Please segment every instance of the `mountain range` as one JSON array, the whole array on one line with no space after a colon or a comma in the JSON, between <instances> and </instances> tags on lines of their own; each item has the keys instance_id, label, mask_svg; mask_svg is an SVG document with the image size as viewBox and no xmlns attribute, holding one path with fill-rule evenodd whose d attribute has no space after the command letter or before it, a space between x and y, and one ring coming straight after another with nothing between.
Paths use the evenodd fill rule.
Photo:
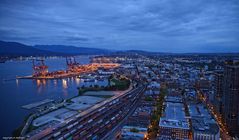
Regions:
<instances>
[{"instance_id":1,"label":"mountain range","mask_svg":"<svg viewBox=\"0 0 239 140\"><path fill-rule=\"evenodd\" d=\"M92 55L107 54L114 51L105 49L91 48L81 47L62 45L37 45L33 46L27 45L20 43L16 42L12 42L0 41L0 56L52 56L71 55Z\"/></svg>"},{"instance_id":2,"label":"mountain range","mask_svg":"<svg viewBox=\"0 0 239 140\"><path fill-rule=\"evenodd\" d=\"M195 54L202 55L225 55L238 56L238 52L232 53L173 53L167 52L169 53L163 52L152 52L140 50L121 50L119 51L106 49L92 48L80 47L65 45L33 45L33 46L20 43L16 42L12 42L0 41L0 56L6 57L29 56L57 56L78 55L97 55L114 54L135 55L133 54L149 55L153 56L158 55L197 55Z\"/></svg>"}]
</instances>

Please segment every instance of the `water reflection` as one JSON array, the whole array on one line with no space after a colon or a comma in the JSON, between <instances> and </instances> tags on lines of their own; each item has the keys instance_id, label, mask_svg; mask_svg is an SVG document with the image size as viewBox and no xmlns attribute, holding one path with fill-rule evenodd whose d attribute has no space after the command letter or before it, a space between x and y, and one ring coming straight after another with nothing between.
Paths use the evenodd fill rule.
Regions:
<instances>
[{"instance_id":1,"label":"water reflection","mask_svg":"<svg viewBox=\"0 0 239 140\"><path fill-rule=\"evenodd\" d=\"M75 81L78 86L80 83L80 79L79 78L75 78Z\"/></svg>"},{"instance_id":2,"label":"water reflection","mask_svg":"<svg viewBox=\"0 0 239 140\"><path fill-rule=\"evenodd\" d=\"M37 87L41 87L41 86L45 87L46 85L46 80L44 79L40 79L42 80L37 79L36 81ZM35 81L35 80L34 79L34 81Z\"/></svg>"},{"instance_id":3,"label":"water reflection","mask_svg":"<svg viewBox=\"0 0 239 140\"><path fill-rule=\"evenodd\" d=\"M17 88L19 84L19 80L17 79L16 79L16 84Z\"/></svg>"},{"instance_id":4,"label":"water reflection","mask_svg":"<svg viewBox=\"0 0 239 140\"><path fill-rule=\"evenodd\" d=\"M72 94L76 94L78 93L77 88L80 87L94 87L96 86L101 87L105 87L109 84L107 79L103 79L99 80L96 79L92 81L82 81L80 78L76 77L70 77L72 78L58 79L49 80L45 79L38 79L32 80L32 82L35 88L35 92L32 93L37 93L37 94L42 96L46 94L49 94L49 96L54 96L52 95L57 94L57 96L62 96L62 94L64 98L67 97ZM16 84L20 86L19 84L20 80L16 80Z\"/></svg>"},{"instance_id":5,"label":"water reflection","mask_svg":"<svg viewBox=\"0 0 239 140\"><path fill-rule=\"evenodd\" d=\"M41 79L33 80L33 84L36 85L37 85L38 88L45 87L51 87L53 84L53 87L62 87L63 89L67 89L69 84L74 84L76 81L77 86L80 82L80 81L81 80L72 78L69 78L65 79L58 80L54 79L56 80L51 80ZM18 84L18 82L16 79L16 84ZM61 82L61 83L58 82L62 81Z\"/></svg>"},{"instance_id":6,"label":"water reflection","mask_svg":"<svg viewBox=\"0 0 239 140\"><path fill-rule=\"evenodd\" d=\"M64 89L67 89L68 85L67 87L67 81L64 79L62 79L62 85Z\"/></svg>"},{"instance_id":7,"label":"water reflection","mask_svg":"<svg viewBox=\"0 0 239 140\"><path fill-rule=\"evenodd\" d=\"M57 85L57 80L54 80L54 87L58 86Z\"/></svg>"}]
</instances>

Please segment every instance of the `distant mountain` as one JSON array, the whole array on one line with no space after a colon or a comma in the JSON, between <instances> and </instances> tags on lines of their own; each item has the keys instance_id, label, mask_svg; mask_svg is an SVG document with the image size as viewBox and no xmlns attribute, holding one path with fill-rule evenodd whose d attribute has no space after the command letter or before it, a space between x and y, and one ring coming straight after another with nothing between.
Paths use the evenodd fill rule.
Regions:
<instances>
[{"instance_id":1,"label":"distant mountain","mask_svg":"<svg viewBox=\"0 0 239 140\"><path fill-rule=\"evenodd\" d=\"M90 55L97 54L107 54L112 52L112 51L104 49L93 48L79 47L63 45L34 45L36 46L32 46L37 49L49 51L53 52L69 54L73 55L86 54Z\"/></svg>"},{"instance_id":2,"label":"distant mountain","mask_svg":"<svg viewBox=\"0 0 239 140\"><path fill-rule=\"evenodd\" d=\"M61 54L49 51L37 49L30 46L15 42L10 42L0 41L0 56L39 56L56 55L61 55Z\"/></svg>"},{"instance_id":3,"label":"distant mountain","mask_svg":"<svg viewBox=\"0 0 239 140\"><path fill-rule=\"evenodd\" d=\"M173 54L173 53L159 52L154 52L142 50L127 50L123 51L118 51L114 53L119 54L136 55L134 54L142 55L166 55Z\"/></svg>"},{"instance_id":4,"label":"distant mountain","mask_svg":"<svg viewBox=\"0 0 239 140\"><path fill-rule=\"evenodd\" d=\"M77 47L73 46L59 45L39 45L31 46L23 44L16 42L12 42L0 41L0 56L53 56L53 55L57 56L64 55L87 55L108 54L112 52L110 50L94 48Z\"/></svg>"},{"instance_id":5,"label":"distant mountain","mask_svg":"<svg viewBox=\"0 0 239 140\"><path fill-rule=\"evenodd\" d=\"M146 55L150 56L167 55L213 55L214 53L169 53L155 52L139 50L128 50L116 51L104 49L94 48L79 47L64 45L38 45L32 46L23 44L16 42L12 42L0 41L0 57L3 56L54 56L75 55L104 55L108 54L112 55ZM217 55L227 55L238 56L238 53L215 53L216 56Z\"/></svg>"}]
</instances>

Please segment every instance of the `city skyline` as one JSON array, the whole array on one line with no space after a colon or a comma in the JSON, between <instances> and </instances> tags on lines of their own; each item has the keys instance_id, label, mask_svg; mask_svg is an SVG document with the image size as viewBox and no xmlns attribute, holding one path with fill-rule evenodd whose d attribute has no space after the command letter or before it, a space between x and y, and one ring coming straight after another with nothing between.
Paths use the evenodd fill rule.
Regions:
<instances>
[{"instance_id":1,"label":"city skyline","mask_svg":"<svg viewBox=\"0 0 239 140\"><path fill-rule=\"evenodd\" d=\"M51 140L202 140L239 140L239 22L239 0L146 0L70 0L66 1L56 0L0 0L0 99L1 129L0 138L6 140L10 139Z\"/></svg>"},{"instance_id":2,"label":"city skyline","mask_svg":"<svg viewBox=\"0 0 239 140\"><path fill-rule=\"evenodd\" d=\"M113 1L109 2L105 1L69 1L65 2L59 1L7 1L1 0L0 11L0 39L7 41L15 41L30 45L42 44L47 45L72 45L82 47L87 47L122 50L141 50L161 52L174 52L178 53L197 52L207 53L218 52L238 52L239 34L239 16L239 2L234 0L230 1L221 0L219 1L207 1L201 0L193 3L189 1L185 0L179 2L171 1Z\"/></svg>"}]
</instances>

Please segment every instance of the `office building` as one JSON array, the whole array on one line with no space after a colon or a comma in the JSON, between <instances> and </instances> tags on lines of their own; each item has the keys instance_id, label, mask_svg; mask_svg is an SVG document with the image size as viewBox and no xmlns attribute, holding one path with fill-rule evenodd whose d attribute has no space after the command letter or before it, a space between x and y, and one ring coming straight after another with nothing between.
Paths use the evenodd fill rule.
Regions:
<instances>
[{"instance_id":1,"label":"office building","mask_svg":"<svg viewBox=\"0 0 239 140\"><path fill-rule=\"evenodd\" d=\"M223 93L223 112L223 118L228 128L229 132L232 136L239 136L239 61L226 61L225 64L224 69Z\"/></svg>"},{"instance_id":2,"label":"office building","mask_svg":"<svg viewBox=\"0 0 239 140\"><path fill-rule=\"evenodd\" d=\"M221 70L217 70L216 72L215 70L214 77L214 99L213 103L216 109L217 113L222 114L222 104L223 88L223 71Z\"/></svg>"}]
</instances>

